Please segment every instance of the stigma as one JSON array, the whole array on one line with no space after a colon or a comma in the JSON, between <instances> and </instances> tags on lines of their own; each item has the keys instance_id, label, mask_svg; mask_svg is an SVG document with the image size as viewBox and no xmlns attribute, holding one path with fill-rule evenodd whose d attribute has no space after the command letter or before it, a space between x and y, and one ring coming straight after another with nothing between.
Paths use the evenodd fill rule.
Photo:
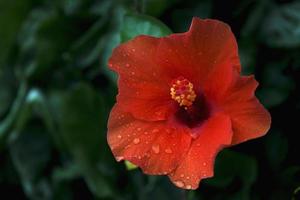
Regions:
<instances>
[{"instance_id":1,"label":"stigma","mask_svg":"<svg viewBox=\"0 0 300 200\"><path fill-rule=\"evenodd\" d=\"M180 77L172 81L172 85L170 89L170 92L171 98L175 100L179 105L184 107L186 110L192 105L196 98L196 95L193 88L193 84L187 79L183 77Z\"/></svg>"}]
</instances>

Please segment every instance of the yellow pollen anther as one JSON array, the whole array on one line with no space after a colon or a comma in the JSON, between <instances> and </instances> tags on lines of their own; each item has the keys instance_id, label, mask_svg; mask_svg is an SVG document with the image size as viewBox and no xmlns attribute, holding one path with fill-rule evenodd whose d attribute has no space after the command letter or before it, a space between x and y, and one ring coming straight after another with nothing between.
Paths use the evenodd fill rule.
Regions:
<instances>
[{"instance_id":1,"label":"yellow pollen anther","mask_svg":"<svg viewBox=\"0 0 300 200\"><path fill-rule=\"evenodd\" d=\"M173 81L172 87L170 88L170 92L171 98L178 102L180 106L184 106L185 110L186 108L192 105L196 98L196 95L193 89L193 84L188 80L182 77L180 77Z\"/></svg>"}]
</instances>

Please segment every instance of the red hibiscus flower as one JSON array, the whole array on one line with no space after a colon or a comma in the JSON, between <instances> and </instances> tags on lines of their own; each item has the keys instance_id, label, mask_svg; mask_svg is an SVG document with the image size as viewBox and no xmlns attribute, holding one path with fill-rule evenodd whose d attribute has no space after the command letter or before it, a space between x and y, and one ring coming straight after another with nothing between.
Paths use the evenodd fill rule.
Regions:
<instances>
[{"instance_id":1,"label":"red hibiscus flower","mask_svg":"<svg viewBox=\"0 0 300 200\"><path fill-rule=\"evenodd\" d=\"M122 44L115 49L109 61L109 67L119 74L117 102L111 112L108 123L108 142L114 155L118 161L127 160L140 167L145 174L162 175L167 175L176 186L187 189L196 189L201 179L213 176L214 161L217 154L222 148L262 136L268 131L271 122L270 115L258 101L254 93L258 85L253 76L240 76L241 69L236 41L229 26L217 20L202 20L194 17L189 31L160 38L141 35L128 42Z\"/></svg>"}]
</instances>

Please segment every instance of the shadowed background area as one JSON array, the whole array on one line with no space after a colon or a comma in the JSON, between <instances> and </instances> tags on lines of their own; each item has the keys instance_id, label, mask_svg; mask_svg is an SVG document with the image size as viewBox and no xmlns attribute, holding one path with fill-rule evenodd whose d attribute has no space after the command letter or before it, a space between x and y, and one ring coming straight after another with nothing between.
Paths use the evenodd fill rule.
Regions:
<instances>
[{"instance_id":1,"label":"shadowed background area","mask_svg":"<svg viewBox=\"0 0 300 200\"><path fill-rule=\"evenodd\" d=\"M206 0L12 0L0 0L0 189L1 199L36 199L40 200L57 199L106 199L129 200L133 199L194 200L204 199L221 200L273 200L300 199L300 171L299 148L300 90L300 0L242 0L238 1ZM241 144L222 151L217 158L214 178L202 181L198 190L194 191L181 190L172 185L167 177L145 175L139 170L127 170L124 164L115 162L106 141L106 126L108 115L117 95L116 75L107 68L107 60L115 46L140 34L162 36L175 32L183 32L187 30L193 16L219 19L229 24L238 41L240 57L244 75L254 74L260 85L257 91L258 98L270 110L272 117L272 127L268 134L264 137Z\"/></svg>"}]
</instances>

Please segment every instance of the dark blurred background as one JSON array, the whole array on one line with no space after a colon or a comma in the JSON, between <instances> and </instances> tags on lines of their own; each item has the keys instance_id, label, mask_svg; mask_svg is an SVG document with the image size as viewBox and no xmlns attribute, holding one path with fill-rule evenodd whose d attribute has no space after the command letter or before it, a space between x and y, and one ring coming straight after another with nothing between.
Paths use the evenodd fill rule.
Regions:
<instances>
[{"instance_id":1,"label":"dark blurred background","mask_svg":"<svg viewBox=\"0 0 300 200\"><path fill-rule=\"evenodd\" d=\"M0 199L26 199L41 200L56 199L60 200L85 199L197 200L201 199L224 200L300 200L299 124L300 125L300 1L282 0L149 0L0 0L0 189ZM183 32L187 30L193 16L220 19L230 25L238 41L241 60L244 74L254 74L260 83L257 94L262 103L270 110L272 117L272 127L268 134L264 137L244 143L222 151L217 158L215 177L202 182L199 189L195 191L186 191L178 189L170 183L167 177L143 175L139 170L127 171L125 165L115 161L106 143L106 125L108 114L114 102L117 91L115 74L108 70L106 62L115 46L140 34L162 36L175 32Z\"/></svg>"}]
</instances>

